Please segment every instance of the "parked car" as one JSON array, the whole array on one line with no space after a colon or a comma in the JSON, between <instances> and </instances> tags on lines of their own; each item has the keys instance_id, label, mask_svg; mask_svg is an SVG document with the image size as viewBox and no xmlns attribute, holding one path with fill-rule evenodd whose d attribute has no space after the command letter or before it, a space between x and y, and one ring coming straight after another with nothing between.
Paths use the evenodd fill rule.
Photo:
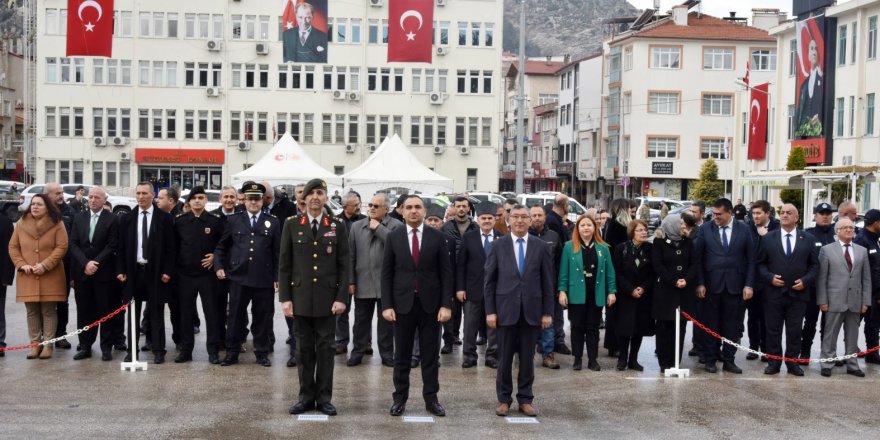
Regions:
<instances>
[{"instance_id":1,"label":"parked car","mask_svg":"<svg viewBox=\"0 0 880 440\"><path fill-rule=\"evenodd\" d=\"M11 221L15 222L20 218L21 214L18 208L20 204L19 193L22 190L27 187L24 183L12 181L0 181L0 213L6 214L10 219Z\"/></svg>"},{"instance_id":2,"label":"parked car","mask_svg":"<svg viewBox=\"0 0 880 440\"><path fill-rule=\"evenodd\" d=\"M555 197L561 193L548 191L534 194L521 194L515 197L519 203L528 207L537 206L543 206L554 201ZM586 213L586 209L576 200L570 197L569 198L569 208L568 219L573 222L577 220L578 217Z\"/></svg>"},{"instance_id":3,"label":"parked car","mask_svg":"<svg viewBox=\"0 0 880 440\"><path fill-rule=\"evenodd\" d=\"M107 200L111 205L112 212L120 216L128 213L137 206L136 199L131 197L117 196L108 194ZM18 210L22 213L29 209L30 202L34 195L45 191L45 184L34 184L24 189L19 196L19 205ZM63 184L62 187L64 194L65 202L75 197L76 189L81 186L86 190L85 196L87 196L89 189L95 185L77 184Z\"/></svg>"},{"instance_id":4,"label":"parked car","mask_svg":"<svg viewBox=\"0 0 880 440\"><path fill-rule=\"evenodd\" d=\"M661 202L665 202L671 214L674 209L685 208L685 206L682 202L664 197L639 197L635 199L640 201L640 205L636 212L638 213L643 205L647 204L650 209L649 229L653 230L660 226L660 214Z\"/></svg>"},{"instance_id":5,"label":"parked car","mask_svg":"<svg viewBox=\"0 0 880 440\"><path fill-rule=\"evenodd\" d=\"M468 195L472 197L480 200L481 202L486 201L491 201L499 204L503 204L506 199L499 194L488 192L469 192Z\"/></svg>"}]
</instances>

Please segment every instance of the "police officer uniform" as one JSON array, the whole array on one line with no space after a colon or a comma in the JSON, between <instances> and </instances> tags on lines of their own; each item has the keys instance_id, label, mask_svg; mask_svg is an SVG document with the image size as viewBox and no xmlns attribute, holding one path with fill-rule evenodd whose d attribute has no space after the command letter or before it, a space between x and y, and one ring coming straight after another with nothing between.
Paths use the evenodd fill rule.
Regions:
<instances>
[{"instance_id":1,"label":"police officer uniform","mask_svg":"<svg viewBox=\"0 0 880 440\"><path fill-rule=\"evenodd\" d=\"M225 366L237 363L241 347L246 337L247 307L252 302L252 322L251 329L257 363L267 367L272 365L268 355L270 348L269 335L271 331L274 308L274 287L278 280L278 260L280 240L280 224L277 218L269 214L261 212L252 213L246 210L227 217L227 222L221 239L214 252L214 271L224 270L226 278L230 280L230 315L226 339L227 353L220 365ZM249 181L244 184L243 189L246 198L262 198L266 190L262 184Z\"/></svg>"},{"instance_id":2,"label":"police officer uniform","mask_svg":"<svg viewBox=\"0 0 880 440\"><path fill-rule=\"evenodd\" d=\"M202 267L202 260L209 254L213 254L223 234L225 220L218 215L204 210L198 217L191 212L177 216L174 227L178 246L177 267L178 273L177 298L179 310L181 349L174 362L180 363L192 360L192 351L194 347L194 321L193 317L197 316L196 298L200 293L206 326L207 350L211 364L220 364L218 352L222 343L221 335L225 322L225 315L219 315L216 303L220 300L219 282L211 266L207 268ZM205 189L200 186L192 189L188 196L190 200L197 195L205 195Z\"/></svg>"},{"instance_id":3,"label":"police officer uniform","mask_svg":"<svg viewBox=\"0 0 880 440\"><path fill-rule=\"evenodd\" d=\"M347 229L343 220L329 215L322 211L318 217L312 217L308 212L288 218L285 222L282 234L279 277L279 302L292 301L294 320L294 334L297 346L299 385L299 402L289 410L293 415L317 408L326 414L335 415L336 411L331 404L334 362L335 317L332 312L333 302L342 302L348 309L349 297L347 291L350 261ZM315 190L326 190L326 183L320 179L313 179L306 184L303 193L305 197Z\"/></svg>"}]
</instances>

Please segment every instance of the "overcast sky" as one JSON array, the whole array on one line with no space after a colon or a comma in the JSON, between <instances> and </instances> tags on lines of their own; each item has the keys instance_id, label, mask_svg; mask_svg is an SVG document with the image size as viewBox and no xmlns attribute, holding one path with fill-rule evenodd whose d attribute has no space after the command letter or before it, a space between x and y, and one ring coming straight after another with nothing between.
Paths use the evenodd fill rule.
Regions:
<instances>
[{"instance_id":1,"label":"overcast sky","mask_svg":"<svg viewBox=\"0 0 880 440\"><path fill-rule=\"evenodd\" d=\"M751 18L751 8L776 8L788 14L791 19L792 0L703 0L701 4L702 12L712 16L721 17L729 16L729 11L736 11L737 16ZM660 11L665 12L669 10L675 5L684 3L684 0L660 0ZM627 0L638 9L653 8L654 0ZM849 0L839 0L838 3L841 3Z\"/></svg>"}]
</instances>

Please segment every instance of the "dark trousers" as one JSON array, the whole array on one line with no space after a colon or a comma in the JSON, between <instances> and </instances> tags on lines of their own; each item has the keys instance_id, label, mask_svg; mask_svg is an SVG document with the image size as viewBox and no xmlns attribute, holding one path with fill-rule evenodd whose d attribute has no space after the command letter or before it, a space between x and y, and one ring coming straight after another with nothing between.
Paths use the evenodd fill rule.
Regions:
<instances>
[{"instance_id":1,"label":"dark trousers","mask_svg":"<svg viewBox=\"0 0 880 440\"><path fill-rule=\"evenodd\" d=\"M656 344L658 363L661 369L673 368L675 364L675 321L658 320L655 327L656 335ZM679 348L679 363L681 360L685 335L686 325L686 320L682 317L680 321Z\"/></svg>"},{"instance_id":2,"label":"dark trousers","mask_svg":"<svg viewBox=\"0 0 880 440\"><path fill-rule=\"evenodd\" d=\"M300 386L299 397L300 401L307 403L316 402L318 405L331 402L333 381L335 351L333 347L337 317L332 315L325 317L309 317L297 316L294 320L294 335L297 340L298 352L298 374Z\"/></svg>"},{"instance_id":3,"label":"dark trousers","mask_svg":"<svg viewBox=\"0 0 880 440\"><path fill-rule=\"evenodd\" d=\"M293 357L296 353L296 339L294 331L294 319L289 317L285 317L285 322L287 326L288 330L289 341L290 353Z\"/></svg>"},{"instance_id":4,"label":"dark trousers","mask_svg":"<svg viewBox=\"0 0 880 440\"><path fill-rule=\"evenodd\" d=\"M873 305L868 308L867 313L863 316L864 322L864 332L866 344L866 350L880 345L880 313L878 313L878 305ZM876 352L871 356L876 356Z\"/></svg>"},{"instance_id":5,"label":"dark trousers","mask_svg":"<svg viewBox=\"0 0 880 440\"><path fill-rule=\"evenodd\" d=\"M394 340L391 322L385 320L381 315L381 300L377 298L373 298L361 299L355 298L355 319L352 333L353 335L354 347L351 353L352 358L362 358L367 350L371 346L372 334L372 323L375 310L377 318L377 341L380 355L382 360L392 360L394 353Z\"/></svg>"},{"instance_id":6,"label":"dark trousers","mask_svg":"<svg viewBox=\"0 0 880 440\"><path fill-rule=\"evenodd\" d=\"M174 343L180 346L182 342L180 325L181 317L179 302L176 298L173 298L168 301L169 316L170 315L172 330L171 338ZM176 278L172 283L171 287L172 291L179 291L179 283Z\"/></svg>"},{"instance_id":7,"label":"dark trousers","mask_svg":"<svg viewBox=\"0 0 880 440\"><path fill-rule=\"evenodd\" d=\"M66 335L66 330L69 320L69 288L65 288L66 292L65 300L56 303L56 313L58 322L55 337L60 337Z\"/></svg>"},{"instance_id":8,"label":"dark trousers","mask_svg":"<svg viewBox=\"0 0 880 440\"><path fill-rule=\"evenodd\" d=\"M82 328L95 322L118 308L121 301L121 292L117 280L107 281L97 281L90 279L76 282L75 293L77 316L77 327ZM123 330L124 324L123 317L118 315L84 332L79 335L79 343L81 350L90 350L96 340L100 327L100 347L103 352L111 351L114 344L118 339Z\"/></svg>"},{"instance_id":9,"label":"dark trousers","mask_svg":"<svg viewBox=\"0 0 880 440\"><path fill-rule=\"evenodd\" d=\"M336 316L335 333L335 342L337 346L342 346L347 347L350 340L350 323L349 316L351 307L347 307L344 313Z\"/></svg>"},{"instance_id":10,"label":"dark trousers","mask_svg":"<svg viewBox=\"0 0 880 440\"><path fill-rule=\"evenodd\" d=\"M421 362L421 369L423 385L423 397L426 403L436 402L439 390L438 371L439 365L440 333L441 327L437 319L437 313L425 313L416 294L411 311L405 314L401 313L397 314L393 326L395 345L393 379L394 387L393 398L394 402L405 403L409 396L411 361L414 343L414 335L418 330Z\"/></svg>"},{"instance_id":11,"label":"dark trousers","mask_svg":"<svg viewBox=\"0 0 880 440\"><path fill-rule=\"evenodd\" d=\"M500 359L496 379L496 391L498 402L512 404L512 367L514 354L518 354L519 362L517 382L517 392L516 396L518 404L531 404L534 397L532 390L535 372L534 361L534 348L541 330L540 326L529 325L524 316L520 313L520 317L516 325L506 326L497 326L497 335Z\"/></svg>"},{"instance_id":12,"label":"dark trousers","mask_svg":"<svg viewBox=\"0 0 880 440\"><path fill-rule=\"evenodd\" d=\"M618 339L617 346L619 350L618 359L618 363L631 364L637 363L638 359L638 352L641 346L643 338L642 336L620 336L619 334Z\"/></svg>"},{"instance_id":13,"label":"dark trousers","mask_svg":"<svg viewBox=\"0 0 880 440\"><path fill-rule=\"evenodd\" d=\"M269 335L272 325L274 309L274 288L260 288L244 286L235 282L230 282L230 321L226 337L227 356L236 356L240 353L241 345L245 342L246 334L248 304L251 304L251 313L253 317L251 326L255 356L266 356L269 351Z\"/></svg>"},{"instance_id":14,"label":"dark trousers","mask_svg":"<svg viewBox=\"0 0 880 440\"><path fill-rule=\"evenodd\" d=\"M746 308L748 315L747 328L747 332L749 340L749 348L756 350L767 349L765 318L765 307L763 299L764 295L762 291L755 289L753 298L745 302Z\"/></svg>"},{"instance_id":15,"label":"dark trousers","mask_svg":"<svg viewBox=\"0 0 880 440\"><path fill-rule=\"evenodd\" d=\"M820 345L824 330L824 314L822 314L818 305L815 300L811 300L806 307L805 315L803 323L800 353L800 358L810 358L812 345L818 328L820 333ZM820 314L822 319L820 324Z\"/></svg>"},{"instance_id":16,"label":"dark trousers","mask_svg":"<svg viewBox=\"0 0 880 440\"><path fill-rule=\"evenodd\" d=\"M739 343L742 336L742 324L744 307L742 294L720 293L710 293L706 295L702 310L703 323L708 327L722 336L734 342ZM721 360L725 362L734 362L736 348L728 344L722 344L721 341L703 332L703 356L709 365L719 360L719 348Z\"/></svg>"},{"instance_id":17,"label":"dark trousers","mask_svg":"<svg viewBox=\"0 0 880 440\"><path fill-rule=\"evenodd\" d=\"M475 361L478 359L476 342L477 336L481 323L485 322L485 310L483 300L477 301L468 300L463 304L464 312L463 354L465 360L471 359ZM497 359L497 332L495 329L487 328L488 340L486 354L487 359Z\"/></svg>"},{"instance_id":18,"label":"dark trousers","mask_svg":"<svg viewBox=\"0 0 880 440\"><path fill-rule=\"evenodd\" d=\"M179 326L181 351L192 353L194 346L194 329L195 323L193 318L198 316L197 311L197 296L201 297L202 307L206 323L206 346L208 354L217 354L223 342L220 336L224 322L224 316L218 315L216 302L218 302L220 294L218 280L214 274L206 274L198 276L181 275L178 282L177 300L179 312Z\"/></svg>"},{"instance_id":19,"label":"dark trousers","mask_svg":"<svg viewBox=\"0 0 880 440\"><path fill-rule=\"evenodd\" d=\"M217 282L218 293L215 302L215 312L221 321L218 337L221 342L221 349L225 348L226 330L228 324L229 314L228 306L229 300L229 279L219 280Z\"/></svg>"},{"instance_id":20,"label":"dark trousers","mask_svg":"<svg viewBox=\"0 0 880 440\"><path fill-rule=\"evenodd\" d=\"M134 294L136 305L136 318L140 317L141 310L143 310L144 318L148 325L143 329L146 334L146 338L151 344L153 353L165 353L166 342L165 337L165 302L161 292L155 291L162 288L161 286L150 290L150 286L154 286L162 281L152 280L147 276L148 271L145 266L137 265L133 279L130 278L128 282L133 282ZM129 332L135 331L135 341L139 341L140 328L132 330L129 322ZM143 297L147 299L147 307L145 311L141 306ZM128 346L129 350L138 348Z\"/></svg>"},{"instance_id":21,"label":"dark trousers","mask_svg":"<svg viewBox=\"0 0 880 440\"><path fill-rule=\"evenodd\" d=\"M7 347L5 339L6 335L6 321L5 308L6 298L7 286L3 285L0 285L0 347Z\"/></svg>"},{"instance_id":22,"label":"dark trousers","mask_svg":"<svg viewBox=\"0 0 880 440\"><path fill-rule=\"evenodd\" d=\"M609 350L609 354L610 354L618 349L617 345L616 326L616 308L612 306L613 307L605 307L605 313L606 321L603 347Z\"/></svg>"},{"instance_id":23,"label":"dark trousers","mask_svg":"<svg viewBox=\"0 0 880 440\"><path fill-rule=\"evenodd\" d=\"M564 317L563 312L563 308L559 302L555 300L554 314L553 318L554 340L554 345L557 347L566 345L565 344Z\"/></svg>"},{"instance_id":24,"label":"dark trousers","mask_svg":"<svg viewBox=\"0 0 880 440\"><path fill-rule=\"evenodd\" d=\"M785 347L784 356L790 358L796 358L800 355L802 331L802 325L807 305L805 301L785 295L764 295L764 313L766 324L767 337L766 342L766 353L779 356L783 354L782 346L783 324L785 328ZM780 365L779 361L769 360L772 365Z\"/></svg>"},{"instance_id":25,"label":"dark trousers","mask_svg":"<svg viewBox=\"0 0 880 440\"><path fill-rule=\"evenodd\" d=\"M460 331L463 318L463 314L464 308L463 304L456 299L453 301L452 312L452 316L450 320L442 324L443 331L442 338L444 344L453 344L455 340L460 339ZM485 318L483 321L485 327Z\"/></svg>"},{"instance_id":26,"label":"dark trousers","mask_svg":"<svg viewBox=\"0 0 880 440\"><path fill-rule=\"evenodd\" d=\"M576 360L580 360L583 356L585 341L589 360L596 360L598 356L599 326L601 322L602 314L602 308L591 304L569 304L568 309L571 331L572 354ZM606 324L606 333L609 326Z\"/></svg>"}]
</instances>

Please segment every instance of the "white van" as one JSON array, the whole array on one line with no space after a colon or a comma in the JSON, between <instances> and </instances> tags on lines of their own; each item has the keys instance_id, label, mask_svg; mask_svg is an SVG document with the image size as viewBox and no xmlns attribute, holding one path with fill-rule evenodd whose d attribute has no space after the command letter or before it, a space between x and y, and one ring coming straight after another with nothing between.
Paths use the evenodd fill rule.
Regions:
<instances>
[{"instance_id":1,"label":"white van","mask_svg":"<svg viewBox=\"0 0 880 440\"><path fill-rule=\"evenodd\" d=\"M554 192L546 191L533 194L521 194L516 197L518 203L522 204L528 207L536 206L543 206L547 204L552 204L556 196L560 192ZM586 213L586 209L577 201L569 196L569 208L568 219L574 223L577 219L577 218Z\"/></svg>"}]
</instances>

